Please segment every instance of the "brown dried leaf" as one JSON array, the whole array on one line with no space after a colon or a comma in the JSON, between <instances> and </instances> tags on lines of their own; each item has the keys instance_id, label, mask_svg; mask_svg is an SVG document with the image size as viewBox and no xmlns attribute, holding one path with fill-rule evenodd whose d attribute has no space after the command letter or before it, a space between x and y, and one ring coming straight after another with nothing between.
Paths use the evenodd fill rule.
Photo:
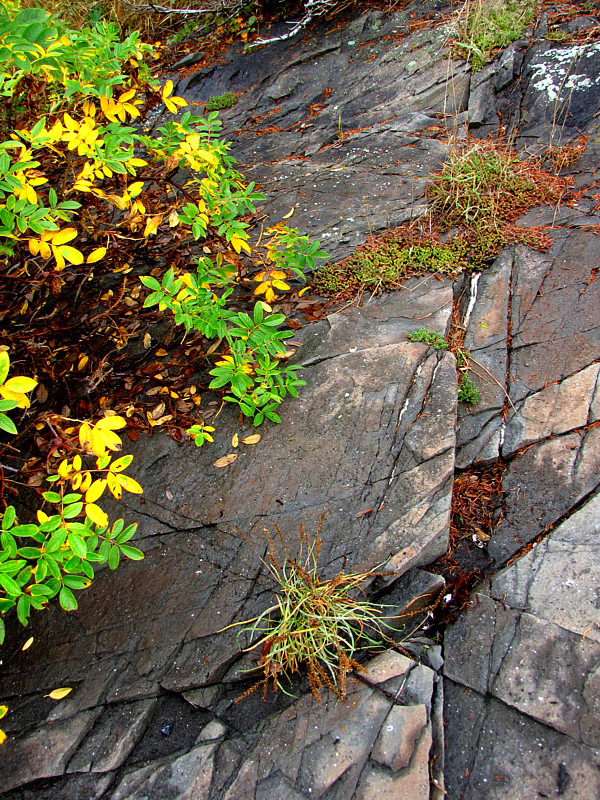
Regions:
<instances>
[{"instance_id":1,"label":"brown dried leaf","mask_svg":"<svg viewBox=\"0 0 600 800\"><path fill-rule=\"evenodd\" d=\"M233 453L226 456L220 458L213 462L213 466L221 468L228 466L234 462L238 457L238 453Z\"/></svg>"}]
</instances>

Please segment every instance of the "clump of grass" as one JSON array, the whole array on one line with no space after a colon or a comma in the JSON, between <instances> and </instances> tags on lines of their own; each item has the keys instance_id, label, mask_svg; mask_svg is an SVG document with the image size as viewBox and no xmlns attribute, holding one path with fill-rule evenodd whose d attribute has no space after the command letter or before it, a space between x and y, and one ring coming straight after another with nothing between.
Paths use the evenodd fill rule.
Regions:
<instances>
[{"instance_id":1,"label":"clump of grass","mask_svg":"<svg viewBox=\"0 0 600 800\"><path fill-rule=\"evenodd\" d=\"M456 35L454 50L457 55L468 59L474 71L479 70L493 59L498 51L521 37L527 27L535 18L537 11L537 3L533 0L467 0L459 12L455 21Z\"/></svg>"},{"instance_id":2,"label":"clump of grass","mask_svg":"<svg viewBox=\"0 0 600 800\"><path fill-rule=\"evenodd\" d=\"M363 585L378 575L391 574L374 570L360 573L347 573L340 571L333 579L325 580L319 574L318 561L321 544L320 532L323 522L322 516L315 538L310 541L302 526L300 532L300 555L295 559L286 554L281 564L267 530L269 544L267 565L277 585L276 602L257 617L236 623L241 629L240 633L250 636L251 643L245 652L260 651L258 664L263 674L262 678L239 697L238 701L262 686L264 699L270 686L289 694L286 687L293 676L306 673L313 695L320 700L320 690L326 686L342 700L346 698L348 672L363 669L354 657L360 650L379 645L384 635L381 630L381 606L365 599ZM277 525L276 530L282 545L283 538Z\"/></svg>"},{"instance_id":3,"label":"clump of grass","mask_svg":"<svg viewBox=\"0 0 600 800\"><path fill-rule=\"evenodd\" d=\"M413 342L419 342L431 345L437 350L448 350L448 344L445 338L440 334L432 330L425 328L421 328L418 330L407 334L407 339Z\"/></svg>"},{"instance_id":4,"label":"clump of grass","mask_svg":"<svg viewBox=\"0 0 600 800\"><path fill-rule=\"evenodd\" d=\"M237 95L233 92L225 92L220 95L212 96L205 105L206 111L216 111L233 107L237 101Z\"/></svg>"},{"instance_id":5,"label":"clump of grass","mask_svg":"<svg viewBox=\"0 0 600 800\"><path fill-rule=\"evenodd\" d=\"M432 205L434 214L442 219L444 228L459 225L466 227L487 227L499 230L508 223L513 223L526 211L534 206L557 201L564 186L564 182L543 171L539 162L533 159L522 161L510 148L488 141L474 141L464 148L453 151L439 174L433 176L427 190L427 196Z\"/></svg>"},{"instance_id":6,"label":"clump of grass","mask_svg":"<svg viewBox=\"0 0 600 800\"><path fill-rule=\"evenodd\" d=\"M551 241L544 229L516 225L517 218L536 205L559 203L566 186L566 181L543 170L538 159L521 160L509 147L489 141L475 140L451 152L440 173L432 176L426 191L431 210L419 219L376 237L372 236L350 256L339 263L326 265L318 271L312 283L315 292L342 300L357 296L366 291L376 293L398 289L406 278L428 272L455 277L462 272L483 270L507 243L521 243L540 250L548 249ZM452 232L447 241L442 241L442 232Z\"/></svg>"}]
</instances>

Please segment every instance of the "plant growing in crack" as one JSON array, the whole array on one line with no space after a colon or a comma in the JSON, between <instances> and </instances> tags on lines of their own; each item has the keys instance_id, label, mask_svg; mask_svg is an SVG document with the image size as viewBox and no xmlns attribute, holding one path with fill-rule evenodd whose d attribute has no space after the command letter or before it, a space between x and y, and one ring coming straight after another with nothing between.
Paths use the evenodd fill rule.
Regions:
<instances>
[{"instance_id":1,"label":"plant growing in crack","mask_svg":"<svg viewBox=\"0 0 600 800\"><path fill-rule=\"evenodd\" d=\"M451 350L455 356L457 371L459 375L458 396L458 402L474 405L480 400L480 390L467 375L470 370L471 356L469 351L453 340L451 344L443 336L435 331L425 328L406 334L408 341L418 342L433 346L435 350Z\"/></svg>"},{"instance_id":2,"label":"plant growing in crack","mask_svg":"<svg viewBox=\"0 0 600 800\"><path fill-rule=\"evenodd\" d=\"M238 698L238 702L262 686L264 700L270 687L290 695L287 685L295 675L306 673L313 696L320 700L320 690L326 686L342 700L346 699L348 674L353 670L363 669L355 657L360 651L379 646L383 640L389 641L382 628L382 606L366 599L364 586L378 576L394 574L376 568L363 572L347 573L342 570L329 580L320 575L318 560L322 542L320 534L324 519L324 514L318 524L316 536L311 540L300 526L300 554L293 559L287 551L280 529L274 526L285 553L284 559L277 556L271 535L265 530L269 546L265 563L277 586L276 602L256 617L236 622L223 630L239 627L238 641L242 634L251 640L244 652L259 651L258 666L263 676Z\"/></svg>"}]
</instances>

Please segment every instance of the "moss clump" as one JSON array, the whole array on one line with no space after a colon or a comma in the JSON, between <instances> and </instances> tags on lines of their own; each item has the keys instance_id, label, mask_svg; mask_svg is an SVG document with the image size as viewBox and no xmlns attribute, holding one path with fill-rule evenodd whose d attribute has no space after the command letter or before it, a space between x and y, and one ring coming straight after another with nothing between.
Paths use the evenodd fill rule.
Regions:
<instances>
[{"instance_id":1,"label":"moss clump","mask_svg":"<svg viewBox=\"0 0 600 800\"><path fill-rule=\"evenodd\" d=\"M237 95L233 92L224 92L223 94L210 97L205 106L206 111L216 111L233 107L237 101Z\"/></svg>"},{"instance_id":2,"label":"moss clump","mask_svg":"<svg viewBox=\"0 0 600 800\"><path fill-rule=\"evenodd\" d=\"M412 275L433 272L438 274L455 275L468 267L470 244L465 237L457 236L446 243L441 243L435 234L425 233L412 224L387 232L379 237L371 237L349 257L340 263L327 265L319 270L312 284L316 292L336 297L349 296L363 290L377 292L398 289L406 278Z\"/></svg>"},{"instance_id":3,"label":"moss clump","mask_svg":"<svg viewBox=\"0 0 600 800\"><path fill-rule=\"evenodd\" d=\"M445 338L441 334L426 328L422 328L418 330L407 334L407 338L411 341L425 343L433 346L437 350L448 350L448 344Z\"/></svg>"}]
</instances>

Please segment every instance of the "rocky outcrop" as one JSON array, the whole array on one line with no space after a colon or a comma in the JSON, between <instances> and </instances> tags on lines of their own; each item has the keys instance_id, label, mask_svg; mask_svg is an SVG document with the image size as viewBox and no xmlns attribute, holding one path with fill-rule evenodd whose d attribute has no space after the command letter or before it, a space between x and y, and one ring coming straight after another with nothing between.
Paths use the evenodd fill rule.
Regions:
<instances>
[{"instance_id":1,"label":"rocky outcrop","mask_svg":"<svg viewBox=\"0 0 600 800\"><path fill-rule=\"evenodd\" d=\"M197 450L157 436L134 445L144 497L130 502L128 513L140 520L138 540L146 559L101 572L74 616L53 608L31 622L36 647L20 653L21 629L13 631L16 646L0 671L0 695L12 712L2 723L10 738L0 752L4 790L9 798L184 798L224 800L243 798L410 798L416 800L473 798L594 797L598 792L599 661L597 540L600 395L597 258L599 129L596 117L598 43L565 46L543 40L545 16L534 39L512 43L491 65L472 75L467 63L448 58L445 7L413 2L397 13L367 12L338 27L323 23L310 34L246 55L235 49L226 62L181 79L177 91L199 105L224 90L238 92L238 104L221 114L234 155L267 195L265 212L273 222L294 207L293 225L319 238L335 260L348 254L370 234L411 219L423 209L426 179L467 132L484 136L502 126L522 146L539 148L587 135L586 152L565 172L578 192L567 207L534 209L521 223L547 226L553 245L547 253L507 246L487 271L456 283L430 276L407 282L400 292L343 310L299 331L292 342L307 385L298 400L285 405L281 426L264 427L259 445L230 445L234 433L247 433L231 409L221 412L217 444ZM396 614L408 605L415 613L420 636L390 630L405 651L385 650L352 676L348 702L316 701L305 682L292 687L296 696L253 694L234 702L251 684L254 655L242 653L231 624L258 614L273 602L274 585L263 562L268 546L263 530L279 526L288 552L297 553L299 525L312 532L325 511L320 562L327 577L345 567L368 570L384 562L394 573L368 587ZM472 605L448 631L444 652L427 636L428 608L443 590L443 580L420 569L446 550L454 468L504 463L504 507L489 541L479 543L497 574L479 588ZM406 340L406 333L425 326L445 336L456 307L461 306L474 377L483 395L478 406L458 408L454 356ZM74 690L58 704L46 696L61 685ZM234 452L238 456L226 469L213 466L218 457Z\"/></svg>"}]
</instances>

